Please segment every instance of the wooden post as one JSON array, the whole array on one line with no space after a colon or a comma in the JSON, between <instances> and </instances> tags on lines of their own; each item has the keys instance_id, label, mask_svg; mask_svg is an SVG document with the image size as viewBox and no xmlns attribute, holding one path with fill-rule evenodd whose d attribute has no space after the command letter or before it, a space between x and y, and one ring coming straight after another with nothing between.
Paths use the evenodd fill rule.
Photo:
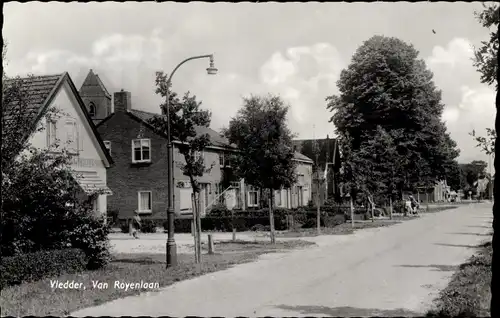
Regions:
<instances>
[{"instance_id":1,"label":"wooden post","mask_svg":"<svg viewBox=\"0 0 500 318\"><path fill-rule=\"evenodd\" d=\"M212 234L208 234L208 254L210 254L210 255L214 254L214 243L213 239Z\"/></svg>"},{"instance_id":2,"label":"wooden post","mask_svg":"<svg viewBox=\"0 0 500 318\"><path fill-rule=\"evenodd\" d=\"M195 193L191 193L192 205L192 219L194 243L195 261L196 265L197 264L199 263L198 252L198 240L197 236L198 234L196 218L196 206Z\"/></svg>"},{"instance_id":3,"label":"wooden post","mask_svg":"<svg viewBox=\"0 0 500 318\"><path fill-rule=\"evenodd\" d=\"M271 188L270 190L269 207L270 228L270 231L271 243L274 244L276 243L275 237L274 224L274 217L272 201L273 195L273 191Z\"/></svg>"},{"instance_id":4,"label":"wooden post","mask_svg":"<svg viewBox=\"0 0 500 318\"><path fill-rule=\"evenodd\" d=\"M320 188L319 169L317 169L317 201L317 234L320 235L321 233L321 226L320 221L321 223L320 210Z\"/></svg>"},{"instance_id":5,"label":"wooden post","mask_svg":"<svg viewBox=\"0 0 500 318\"><path fill-rule=\"evenodd\" d=\"M428 213L429 211L429 198L428 191L426 191L426 209Z\"/></svg>"},{"instance_id":6,"label":"wooden post","mask_svg":"<svg viewBox=\"0 0 500 318\"><path fill-rule=\"evenodd\" d=\"M353 203L352 196L350 196L350 205L351 219L351 223L353 230L354 228L354 208Z\"/></svg>"},{"instance_id":7,"label":"wooden post","mask_svg":"<svg viewBox=\"0 0 500 318\"><path fill-rule=\"evenodd\" d=\"M196 195L196 221L197 229L198 249L198 257L200 264L202 260L201 238L201 234L202 232L201 225L201 211L200 206L201 208L200 201L200 195L198 192Z\"/></svg>"},{"instance_id":8,"label":"wooden post","mask_svg":"<svg viewBox=\"0 0 500 318\"><path fill-rule=\"evenodd\" d=\"M390 204L390 220L394 219L393 218L393 210L392 197L389 198L390 202L389 200Z\"/></svg>"},{"instance_id":9,"label":"wooden post","mask_svg":"<svg viewBox=\"0 0 500 318\"><path fill-rule=\"evenodd\" d=\"M235 220L234 211L235 210L231 209L232 231L232 240L233 242L236 241L236 233Z\"/></svg>"}]
</instances>

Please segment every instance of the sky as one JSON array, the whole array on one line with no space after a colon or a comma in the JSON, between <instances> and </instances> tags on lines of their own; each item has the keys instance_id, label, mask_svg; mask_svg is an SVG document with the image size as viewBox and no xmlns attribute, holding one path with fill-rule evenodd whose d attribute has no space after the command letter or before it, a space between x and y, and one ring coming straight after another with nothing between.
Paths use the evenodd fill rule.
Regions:
<instances>
[{"instance_id":1,"label":"sky","mask_svg":"<svg viewBox=\"0 0 500 318\"><path fill-rule=\"evenodd\" d=\"M461 150L459 162L488 159L476 146L469 134L472 130L485 134L485 128L494 126L495 106L495 89L480 82L480 75L471 64L472 47L489 38L489 31L481 26L474 17L474 11L482 9L481 2L359 3L205 3L201 2L179 3L132 2L74 3L7 2L4 6L3 39L8 42L6 73L10 76L32 74L52 74L68 72L79 89L90 68L99 75L111 94L122 89L132 93L132 108L159 113L161 98L155 94L155 71L169 72L186 57L214 53L218 75L207 75L208 60L196 60L184 64L173 77L173 89L180 94L189 91L203 102L202 107L212 111L212 129L225 127L250 94L279 94L290 106L288 125L300 139L335 136L335 127L328 121L332 114L326 108L325 97L338 93L336 83L342 70L348 66L352 55L363 42L375 35L396 37L414 45L433 73L436 85L441 91L445 109L443 116L449 131Z\"/></svg>"}]
</instances>

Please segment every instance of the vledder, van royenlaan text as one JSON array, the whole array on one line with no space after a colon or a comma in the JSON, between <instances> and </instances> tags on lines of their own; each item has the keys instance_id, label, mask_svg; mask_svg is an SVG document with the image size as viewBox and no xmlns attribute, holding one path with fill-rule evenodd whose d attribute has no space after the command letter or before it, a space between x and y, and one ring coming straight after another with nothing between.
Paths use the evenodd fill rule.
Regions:
<instances>
[{"instance_id":1,"label":"vledder, van royenlaan text","mask_svg":"<svg viewBox=\"0 0 500 318\"><path fill-rule=\"evenodd\" d=\"M107 289L111 288L123 290L125 291L137 289L157 289L160 287L158 282L145 282L141 280L140 282L129 282L118 280L116 280L110 283L108 282L103 282L96 280L91 280L89 285L87 284L73 280L62 281L54 280L50 280L50 285L52 289L75 289L86 290L87 288L94 289Z\"/></svg>"}]
</instances>

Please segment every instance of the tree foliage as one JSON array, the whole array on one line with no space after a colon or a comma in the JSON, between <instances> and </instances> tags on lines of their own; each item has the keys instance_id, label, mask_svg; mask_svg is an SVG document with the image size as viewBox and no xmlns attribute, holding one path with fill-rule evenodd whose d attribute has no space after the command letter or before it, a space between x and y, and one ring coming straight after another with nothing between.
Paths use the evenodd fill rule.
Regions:
<instances>
[{"instance_id":1,"label":"tree foliage","mask_svg":"<svg viewBox=\"0 0 500 318\"><path fill-rule=\"evenodd\" d=\"M211 113L201 108L202 103L196 100L196 96L186 92L181 100L176 93L171 91L167 83L168 76L162 72L157 72L156 77L156 94L166 99L168 90L169 99L171 130L172 140L180 141L182 144L178 146L180 152L184 158L184 162L176 162L185 175L189 177L194 193L200 193L200 188L198 178L202 176L213 168L213 163L207 168L204 158L201 154L210 143L210 136L206 133L197 133L200 127L209 127L211 120ZM149 123L154 127L157 132L166 135L168 122L166 116L157 115L152 118ZM166 113L166 101L159 106Z\"/></svg>"},{"instance_id":2,"label":"tree foliage","mask_svg":"<svg viewBox=\"0 0 500 318\"><path fill-rule=\"evenodd\" d=\"M337 85L341 94L327 97L327 108L334 113L330 120L336 127L344 159L346 182L365 192L389 194L418 186L428 186L433 184L436 179L445 178L459 152L440 118L444 107L441 101L441 93L432 81L433 73L427 69L424 61L418 58L418 53L413 46L398 39L380 36L374 36L362 44L355 53L349 66L341 72ZM377 145L383 144L384 148Z\"/></svg>"},{"instance_id":3,"label":"tree foliage","mask_svg":"<svg viewBox=\"0 0 500 318\"><path fill-rule=\"evenodd\" d=\"M497 137L495 129L490 128L486 128L486 136L481 136L477 135L475 130L473 130L470 134L474 139L477 142L476 147L480 148L481 150L482 151L488 155L494 155L495 153L495 142Z\"/></svg>"},{"instance_id":4,"label":"tree foliage","mask_svg":"<svg viewBox=\"0 0 500 318\"><path fill-rule=\"evenodd\" d=\"M237 176L244 178L247 183L257 188L269 190L271 204L269 208L271 236L271 242L275 244L273 206L273 190L291 187L296 181L296 177L294 157L294 149L292 143L292 132L287 128L286 119L289 107L280 97L270 95L266 96L253 96L244 99L244 105L231 120L228 128L224 130L224 134L230 142L236 145L239 151L231 160L234 171Z\"/></svg>"},{"instance_id":5,"label":"tree foliage","mask_svg":"<svg viewBox=\"0 0 500 318\"><path fill-rule=\"evenodd\" d=\"M483 4L484 11L474 13L477 19L481 24L484 27L491 30L489 41L482 41L480 47L474 49L473 64L481 75L481 82L490 85L495 84L498 69L498 65L497 52L499 48L499 39L498 28L500 20L500 5L496 4ZM475 130L470 134L476 142L478 147L484 152L489 155L495 152L494 144L496 139L496 129L486 128L486 136L477 136ZM496 83L496 86L498 90L498 83Z\"/></svg>"},{"instance_id":6,"label":"tree foliage","mask_svg":"<svg viewBox=\"0 0 500 318\"><path fill-rule=\"evenodd\" d=\"M289 187L296 182L294 155L292 140L293 136L286 123L286 118L289 108L280 97L270 95L265 97L253 96L244 99L244 104L235 117L230 120L229 127L223 132L229 141L237 146L240 152L230 159L237 175L245 179L247 183L258 188L279 190L283 187Z\"/></svg>"},{"instance_id":7,"label":"tree foliage","mask_svg":"<svg viewBox=\"0 0 500 318\"><path fill-rule=\"evenodd\" d=\"M500 20L500 5L496 4L487 4L483 3L483 11L474 13L477 19L483 27L491 30L489 39L486 41L482 41L480 47L474 49L473 65L476 67L477 71L481 73L481 82L491 85L496 82L497 67L498 69L497 53L499 46L499 40L498 27Z\"/></svg>"}]
</instances>

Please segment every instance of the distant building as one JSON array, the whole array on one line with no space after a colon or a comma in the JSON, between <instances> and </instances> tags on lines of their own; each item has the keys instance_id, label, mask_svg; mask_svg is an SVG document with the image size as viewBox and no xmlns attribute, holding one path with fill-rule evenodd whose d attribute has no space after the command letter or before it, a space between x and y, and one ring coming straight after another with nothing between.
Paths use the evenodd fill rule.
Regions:
<instances>
[{"instance_id":1,"label":"distant building","mask_svg":"<svg viewBox=\"0 0 500 318\"><path fill-rule=\"evenodd\" d=\"M112 98L101 80L98 75L94 73L92 69L91 69L88 74L83 83L80 89L79 93L85 105L90 116L95 124L97 124L104 119L109 116L112 112Z\"/></svg>"},{"instance_id":2,"label":"distant building","mask_svg":"<svg viewBox=\"0 0 500 318\"><path fill-rule=\"evenodd\" d=\"M320 190L320 204L322 204L328 199L333 199L339 203L341 199L341 189L339 180L340 176L341 160L339 145L337 139L326 137L328 138L320 139L312 139L294 140L293 142L295 150L311 159L314 162L318 161L313 167L312 197L311 197L313 204L316 204L316 196L318 192L318 179L319 177ZM315 150L316 145L318 148L317 156Z\"/></svg>"}]
</instances>

